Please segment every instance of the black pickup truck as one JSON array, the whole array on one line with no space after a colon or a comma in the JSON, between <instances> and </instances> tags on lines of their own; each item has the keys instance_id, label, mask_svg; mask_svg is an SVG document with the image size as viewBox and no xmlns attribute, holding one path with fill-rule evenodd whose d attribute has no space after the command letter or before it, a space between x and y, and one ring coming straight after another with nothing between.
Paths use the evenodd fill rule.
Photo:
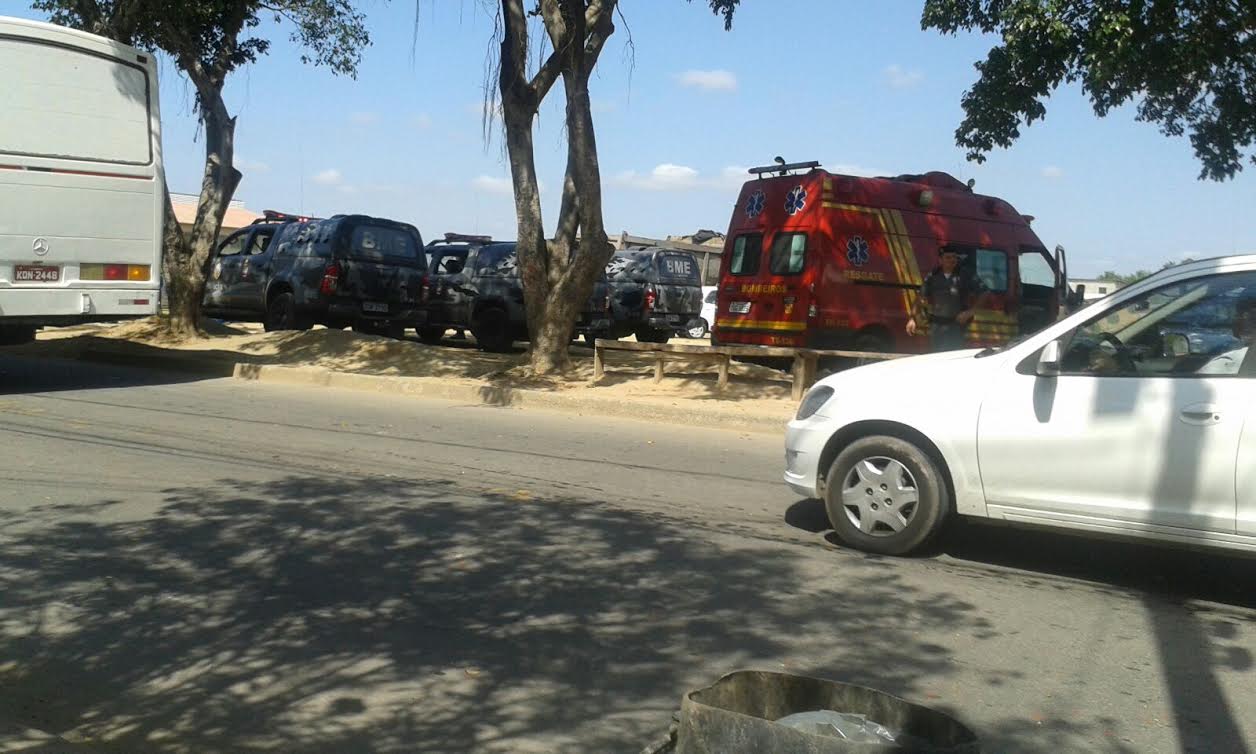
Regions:
<instances>
[{"instance_id":1,"label":"black pickup truck","mask_svg":"<svg viewBox=\"0 0 1256 754\"><path fill-rule=\"evenodd\" d=\"M471 330L480 349L493 352L509 351L515 341L525 341L529 338L521 274L514 242L497 242L488 237L446 234L445 239L427 245L431 309L428 323L418 329L419 337L426 343L437 343L449 329ZM604 285L600 293L596 290L579 317L573 336L608 327L606 294Z\"/></svg>"},{"instance_id":2,"label":"black pickup truck","mask_svg":"<svg viewBox=\"0 0 1256 754\"><path fill-rule=\"evenodd\" d=\"M401 337L405 328L423 325L428 316L424 282L427 266L420 234L412 225L361 215L339 215L326 219L313 219L268 212L264 218L222 240L211 259L202 309L206 315L220 319L263 322L266 330L304 330L317 323L334 328L353 327L357 331Z\"/></svg>"}]
</instances>

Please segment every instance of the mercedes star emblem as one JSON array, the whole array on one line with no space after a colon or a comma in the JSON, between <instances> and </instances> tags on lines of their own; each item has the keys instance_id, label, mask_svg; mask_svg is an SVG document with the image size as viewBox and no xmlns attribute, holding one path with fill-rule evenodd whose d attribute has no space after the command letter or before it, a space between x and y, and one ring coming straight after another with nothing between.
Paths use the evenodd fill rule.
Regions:
<instances>
[{"instance_id":1,"label":"mercedes star emblem","mask_svg":"<svg viewBox=\"0 0 1256 754\"><path fill-rule=\"evenodd\" d=\"M32 247L34 254L41 257L46 255L50 249L50 245L47 239L42 237L38 237L33 240Z\"/></svg>"}]
</instances>

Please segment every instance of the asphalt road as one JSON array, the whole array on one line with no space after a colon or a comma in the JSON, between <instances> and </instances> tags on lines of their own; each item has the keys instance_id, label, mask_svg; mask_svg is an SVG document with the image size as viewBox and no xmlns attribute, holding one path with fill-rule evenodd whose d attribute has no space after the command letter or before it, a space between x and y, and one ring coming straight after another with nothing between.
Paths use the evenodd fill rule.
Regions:
<instances>
[{"instance_id":1,"label":"asphalt road","mask_svg":"<svg viewBox=\"0 0 1256 754\"><path fill-rule=\"evenodd\" d=\"M1256 739L1256 561L981 526L960 526L946 536L935 556L913 559L869 557L838 548L827 539L823 511L782 487L780 438L676 426L217 380L78 363L24 361L0 355L0 722L4 718L122 752L635 752L664 730L683 693L738 668L780 669L872 686L955 714L977 730L987 751L1242 752Z\"/></svg>"}]
</instances>

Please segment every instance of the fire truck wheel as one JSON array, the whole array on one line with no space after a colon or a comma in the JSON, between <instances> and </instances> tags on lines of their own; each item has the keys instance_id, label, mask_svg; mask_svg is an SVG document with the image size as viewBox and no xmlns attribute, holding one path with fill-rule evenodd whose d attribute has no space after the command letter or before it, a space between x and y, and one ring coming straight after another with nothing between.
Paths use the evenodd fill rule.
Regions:
<instances>
[{"instance_id":1,"label":"fire truck wheel","mask_svg":"<svg viewBox=\"0 0 1256 754\"><path fill-rule=\"evenodd\" d=\"M830 467L825 488L825 507L838 538L852 548L879 554L904 555L919 550L941 530L950 506L948 489L938 464L926 453L910 442L891 436L870 436L855 441L839 454Z\"/></svg>"}]
</instances>

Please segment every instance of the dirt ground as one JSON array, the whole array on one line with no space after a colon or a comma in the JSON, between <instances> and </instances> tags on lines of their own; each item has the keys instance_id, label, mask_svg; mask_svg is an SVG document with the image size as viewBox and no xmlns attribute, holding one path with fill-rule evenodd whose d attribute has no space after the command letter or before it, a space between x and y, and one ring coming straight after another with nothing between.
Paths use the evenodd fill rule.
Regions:
<instances>
[{"instance_id":1,"label":"dirt ground","mask_svg":"<svg viewBox=\"0 0 1256 754\"><path fill-rule=\"evenodd\" d=\"M456 379L514 387L566 391L585 391L589 395L657 400L734 402L741 410L788 416L794 409L789 375L780 369L734 361L728 387L719 391L715 364L700 359L668 358L662 383L654 384L652 358L631 352L607 352L604 377L594 385L592 350L579 342L570 348L576 370L563 378L539 379L526 376L526 344L517 344L514 353L494 354L478 351L469 333L465 340L455 340L451 330L440 346L425 345L412 336L403 340L319 327L310 331L264 332L258 324L208 322L206 338L175 339L166 334L154 318L107 326L95 325L43 330L34 349L51 354L82 344L84 338L94 342L124 341L164 350L199 352L218 358L258 364L288 366L313 366L351 373ZM676 342L702 346L709 341L680 340Z\"/></svg>"}]
</instances>

